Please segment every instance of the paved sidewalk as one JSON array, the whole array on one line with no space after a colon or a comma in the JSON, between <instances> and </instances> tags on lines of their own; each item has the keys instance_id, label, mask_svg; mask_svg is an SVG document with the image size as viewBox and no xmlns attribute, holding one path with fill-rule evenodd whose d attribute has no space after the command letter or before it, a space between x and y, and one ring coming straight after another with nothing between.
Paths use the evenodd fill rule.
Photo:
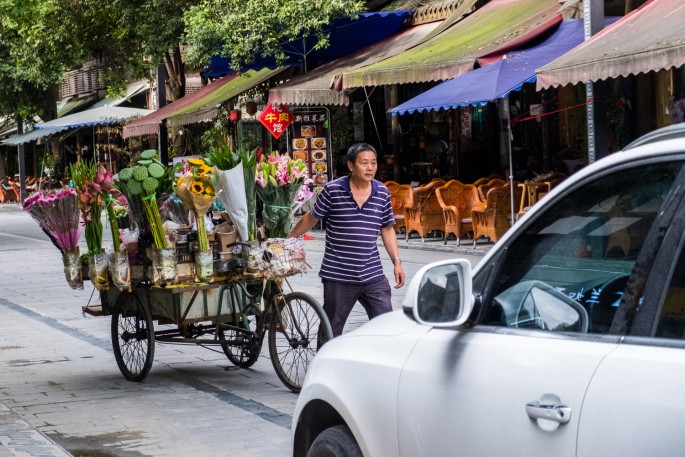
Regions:
<instances>
[{"instance_id":1,"label":"paved sidewalk","mask_svg":"<svg viewBox=\"0 0 685 457\"><path fill-rule=\"evenodd\" d=\"M84 316L79 309L91 298L92 286L88 283L83 291L72 291L64 282L60 255L29 217L16 205L0 205L0 254L4 260L0 281L0 456L66 456L78 449L100 452L83 455L144 456L199 455L203 456L277 457L290 455L290 419L297 397L285 389L276 377L265 349L253 369L243 370L230 366L224 355L193 346L157 345L152 373L144 383L129 383L120 375L112 354L108 318ZM475 265L492 245L483 243L474 249L469 241L459 248L453 240L445 245L438 238L413 239L406 243L403 238L398 243L408 279L427 262L456 257L468 258ZM289 279L294 289L308 293L321 302L322 288L317 274L323 253L323 233L313 231L314 240L306 242L308 260L314 269L307 274ZM344 331L350 331L367 321L363 308L357 306ZM393 291L393 306L399 310L407 287ZM386 273L390 276L393 267L381 248ZM104 245L110 243L106 229Z\"/></svg>"}]
</instances>

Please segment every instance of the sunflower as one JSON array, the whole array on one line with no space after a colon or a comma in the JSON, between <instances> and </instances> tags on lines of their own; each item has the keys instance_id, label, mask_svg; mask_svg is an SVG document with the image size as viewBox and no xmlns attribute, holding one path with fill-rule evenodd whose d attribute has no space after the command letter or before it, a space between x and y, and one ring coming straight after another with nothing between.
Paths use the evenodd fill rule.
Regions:
<instances>
[{"instance_id":1,"label":"sunflower","mask_svg":"<svg viewBox=\"0 0 685 457\"><path fill-rule=\"evenodd\" d=\"M184 178L183 177L179 177L176 182L176 186L179 187L180 187L184 180Z\"/></svg>"},{"instance_id":2,"label":"sunflower","mask_svg":"<svg viewBox=\"0 0 685 457\"><path fill-rule=\"evenodd\" d=\"M188 161L189 164L198 166L205 165L205 163L202 159L194 158L189 158Z\"/></svg>"},{"instance_id":3,"label":"sunflower","mask_svg":"<svg viewBox=\"0 0 685 457\"><path fill-rule=\"evenodd\" d=\"M200 176L204 176L211 173L213 171L211 167L210 167L205 164L204 164L199 167L199 172Z\"/></svg>"},{"instance_id":4,"label":"sunflower","mask_svg":"<svg viewBox=\"0 0 685 457\"><path fill-rule=\"evenodd\" d=\"M191 189L193 193L200 195L204 192L205 188L203 183L200 181L193 181L191 185Z\"/></svg>"}]
</instances>

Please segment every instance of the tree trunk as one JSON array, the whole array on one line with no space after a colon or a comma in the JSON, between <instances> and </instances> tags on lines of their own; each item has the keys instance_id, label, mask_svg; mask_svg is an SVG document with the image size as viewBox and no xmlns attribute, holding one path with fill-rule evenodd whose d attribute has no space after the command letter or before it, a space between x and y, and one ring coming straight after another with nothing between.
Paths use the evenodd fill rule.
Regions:
<instances>
[{"instance_id":1,"label":"tree trunk","mask_svg":"<svg viewBox=\"0 0 685 457\"><path fill-rule=\"evenodd\" d=\"M43 114L41 118L46 122L57 118L57 102L59 95L59 88L57 84L55 84L48 88L45 92L42 102Z\"/></svg>"},{"instance_id":2,"label":"tree trunk","mask_svg":"<svg viewBox=\"0 0 685 457\"><path fill-rule=\"evenodd\" d=\"M167 51L164 56L164 62L167 72L168 77L166 83L166 88L167 100L170 102L177 100L184 96L185 92L185 86L186 82L185 77L185 69L182 60L179 46L176 46L173 50L173 56Z\"/></svg>"}]
</instances>

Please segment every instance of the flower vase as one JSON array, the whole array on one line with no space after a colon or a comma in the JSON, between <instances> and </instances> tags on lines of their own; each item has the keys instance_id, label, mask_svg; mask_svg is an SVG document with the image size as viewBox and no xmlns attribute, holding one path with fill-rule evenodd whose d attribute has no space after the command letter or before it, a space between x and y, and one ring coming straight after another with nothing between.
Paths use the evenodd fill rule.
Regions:
<instances>
[{"instance_id":1,"label":"flower vase","mask_svg":"<svg viewBox=\"0 0 685 457\"><path fill-rule=\"evenodd\" d=\"M195 278L200 282L210 282L213 274L213 251L209 249L207 250L199 250L195 251L194 256Z\"/></svg>"},{"instance_id":2,"label":"flower vase","mask_svg":"<svg viewBox=\"0 0 685 457\"><path fill-rule=\"evenodd\" d=\"M175 282L177 275L177 271L176 252L175 248L158 249L154 248L152 251L153 274L153 282L157 285L170 284Z\"/></svg>"},{"instance_id":3,"label":"flower vase","mask_svg":"<svg viewBox=\"0 0 685 457\"><path fill-rule=\"evenodd\" d=\"M73 290L83 289L83 283L80 259L80 250L78 246L74 248L74 249L62 252L64 271L67 282Z\"/></svg>"},{"instance_id":4,"label":"flower vase","mask_svg":"<svg viewBox=\"0 0 685 457\"><path fill-rule=\"evenodd\" d=\"M130 275L129 258L127 250L120 252L114 252L110 254L109 264L109 268L113 284L118 288L122 289L126 289L130 288Z\"/></svg>"},{"instance_id":5,"label":"flower vase","mask_svg":"<svg viewBox=\"0 0 685 457\"><path fill-rule=\"evenodd\" d=\"M243 242L241 256L244 266L244 272L248 274L255 274L259 273L262 254L260 247L259 241L249 241L247 242Z\"/></svg>"},{"instance_id":6,"label":"flower vase","mask_svg":"<svg viewBox=\"0 0 685 457\"><path fill-rule=\"evenodd\" d=\"M109 288L108 265L107 256L102 252L98 252L89 254L88 261L88 270L90 279L95 288L100 291L106 290Z\"/></svg>"}]
</instances>

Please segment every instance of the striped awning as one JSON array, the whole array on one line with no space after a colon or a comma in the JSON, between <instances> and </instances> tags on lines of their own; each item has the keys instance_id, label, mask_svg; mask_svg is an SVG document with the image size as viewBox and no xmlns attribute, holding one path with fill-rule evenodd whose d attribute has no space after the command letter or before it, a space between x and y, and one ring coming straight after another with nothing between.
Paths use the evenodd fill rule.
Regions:
<instances>
[{"instance_id":1,"label":"striped awning","mask_svg":"<svg viewBox=\"0 0 685 457\"><path fill-rule=\"evenodd\" d=\"M340 91L340 85L343 73L398 54L413 46L422 40L440 24L435 22L411 27L401 32L364 49L296 77L285 83L270 89L269 94L269 102L296 105L347 105L349 101L348 91Z\"/></svg>"},{"instance_id":2,"label":"striped awning","mask_svg":"<svg viewBox=\"0 0 685 457\"><path fill-rule=\"evenodd\" d=\"M171 125L184 125L193 123L210 121L217 116L219 107L225 102L235 98L246 91L263 83L290 67L280 67L275 69L264 68L258 71L254 70L250 70L242 74L220 88L196 100L192 103L186 105L167 118L167 122Z\"/></svg>"},{"instance_id":3,"label":"striped awning","mask_svg":"<svg viewBox=\"0 0 685 457\"><path fill-rule=\"evenodd\" d=\"M42 138L48 137L56 133L66 130L66 127L54 127L56 128L35 129L31 131L5 139L0 143L10 146L15 146L33 141Z\"/></svg>"},{"instance_id":4,"label":"striped awning","mask_svg":"<svg viewBox=\"0 0 685 457\"><path fill-rule=\"evenodd\" d=\"M552 86L560 86L601 80L678 67L685 65L685 3L681 0L651 0L590 38L573 50L537 70L537 86L538 90Z\"/></svg>"},{"instance_id":5,"label":"striped awning","mask_svg":"<svg viewBox=\"0 0 685 457\"><path fill-rule=\"evenodd\" d=\"M492 0L476 11L430 39L398 55L367 66L343 73L342 88L437 81L454 78L473 69L477 59L496 51L502 53L534 38L558 24L562 20L558 0Z\"/></svg>"}]
</instances>

